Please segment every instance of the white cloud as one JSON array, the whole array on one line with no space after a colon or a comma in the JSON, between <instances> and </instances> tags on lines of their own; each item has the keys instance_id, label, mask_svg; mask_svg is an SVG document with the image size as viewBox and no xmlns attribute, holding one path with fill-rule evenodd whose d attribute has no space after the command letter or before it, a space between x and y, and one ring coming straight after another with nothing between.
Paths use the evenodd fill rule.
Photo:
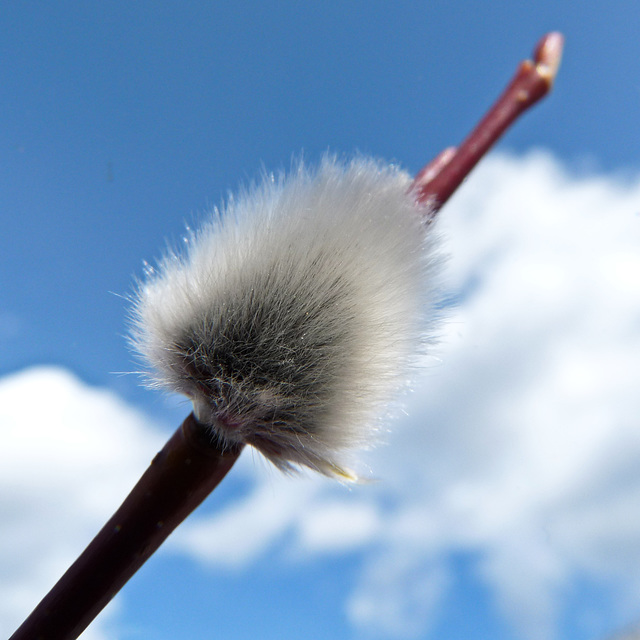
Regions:
<instances>
[{"instance_id":1,"label":"white cloud","mask_svg":"<svg viewBox=\"0 0 640 640\"><path fill-rule=\"evenodd\" d=\"M269 549L277 540L282 538L305 510L305 505L312 503L314 495L318 493L319 485L306 477L301 477L295 482L283 475L274 476L261 474L261 478L250 495L244 500L233 504L225 510L209 519L203 519L186 522L167 543L168 547L193 555L202 561L233 567L247 565Z\"/></svg>"},{"instance_id":2,"label":"white cloud","mask_svg":"<svg viewBox=\"0 0 640 640\"><path fill-rule=\"evenodd\" d=\"M0 635L7 638L52 586L97 532L125 496L162 443L162 436L153 431L145 419L110 392L88 387L64 370L50 367L32 368L0 380L0 425L3 445L0 449L0 511L2 518L0 561ZM105 639L105 624L118 606L111 604L83 636L87 640Z\"/></svg>"},{"instance_id":3,"label":"white cloud","mask_svg":"<svg viewBox=\"0 0 640 640\"><path fill-rule=\"evenodd\" d=\"M347 603L347 613L356 626L367 628L376 637L391 637L422 636L430 629L437 618L437 608L442 605L443 596L450 584L450 577L441 564L426 557L410 548L397 546L387 553L372 556L366 564L359 580ZM371 624L375 619L375 627Z\"/></svg>"},{"instance_id":4,"label":"white cloud","mask_svg":"<svg viewBox=\"0 0 640 640\"><path fill-rule=\"evenodd\" d=\"M408 417L394 425L388 444L367 456L379 481L349 489L316 477L284 478L245 453L233 473L244 474L249 484L246 496L213 515L192 517L170 538L169 549L207 563L240 569L285 547L295 559L357 551L364 559L361 574L344 604L348 617L364 636L427 637L457 580L450 559L458 553L476 559L475 575L490 592L497 609L525 639L553 638L576 585L584 578L612 591L618 609L599 614L624 622L640 615L640 392L640 183L603 176L573 176L544 153L520 159L497 156L487 159L442 214L442 231L450 248L449 288L461 301L447 323L437 365L431 365L406 405ZM11 580L0 582L0 630L10 631L86 543L126 493L161 442L141 417L108 393L89 389L59 370L32 370L0 381L0 416L6 444L0 452L0 499L4 522L0 572ZM16 560L27 553L35 557L25 574L23 561Z\"/></svg>"},{"instance_id":5,"label":"white cloud","mask_svg":"<svg viewBox=\"0 0 640 640\"><path fill-rule=\"evenodd\" d=\"M307 550L313 552L317 550L325 552L331 551L342 552L356 548L375 540L383 526L380 511L372 500L368 503L364 501L351 503L349 501L334 499L318 500L311 509L307 510L299 520L299 527L298 531L302 545Z\"/></svg>"},{"instance_id":6,"label":"white cloud","mask_svg":"<svg viewBox=\"0 0 640 640\"><path fill-rule=\"evenodd\" d=\"M582 576L622 593L619 610L611 614L622 620L640 612L640 426L640 183L602 176L573 176L548 155L536 153L522 159L499 156L487 159L443 213L441 229L450 247L449 285L461 302L450 318L439 354L442 362L429 370L411 398L403 424L397 424L388 444L368 457L380 482L346 491L326 484L304 492L294 479L277 482L266 508L262 478L246 500L207 520L192 520L185 529L198 555L220 563L246 563L271 549L286 533L289 544L315 554L360 548L368 549L362 577L349 599L346 612L361 630L376 635L417 637L437 620L438 606L455 580L446 559L457 552L477 554L476 575L492 590L497 606L524 639L553 638L573 585ZM224 559L211 549L219 535L230 542ZM269 523L258 536L263 517Z\"/></svg>"}]
</instances>

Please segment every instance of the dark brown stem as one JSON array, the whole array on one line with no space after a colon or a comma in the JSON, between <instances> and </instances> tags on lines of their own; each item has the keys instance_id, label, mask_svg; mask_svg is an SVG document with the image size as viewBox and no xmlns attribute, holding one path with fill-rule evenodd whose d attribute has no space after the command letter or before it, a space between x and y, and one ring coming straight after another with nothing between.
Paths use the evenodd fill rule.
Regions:
<instances>
[{"instance_id":1,"label":"dark brown stem","mask_svg":"<svg viewBox=\"0 0 640 640\"><path fill-rule=\"evenodd\" d=\"M521 63L515 75L506 89L458 149L450 148L442 152L416 175L411 187L416 196L417 201L429 207L429 215L433 216L456 190L477 163L517 117L532 106L550 91L560 63L563 45L563 36L558 33L549 33L541 39L534 52L534 60Z\"/></svg>"},{"instance_id":2,"label":"dark brown stem","mask_svg":"<svg viewBox=\"0 0 640 640\"><path fill-rule=\"evenodd\" d=\"M211 432L190 414L153 460L150 466L118 510L69 569L9 640L72 640L78 637L88 625L179 524L201 503L226 475L240 454L242 446L224 449L212 440Z\"/></svg>"}]
</instances>

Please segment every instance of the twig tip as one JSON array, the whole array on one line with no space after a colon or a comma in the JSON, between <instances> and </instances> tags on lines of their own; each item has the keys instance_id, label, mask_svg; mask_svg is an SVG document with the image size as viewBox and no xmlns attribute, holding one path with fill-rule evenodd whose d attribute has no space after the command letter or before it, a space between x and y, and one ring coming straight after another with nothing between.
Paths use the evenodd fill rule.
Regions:
<instances>
[{"instance_id":1,"label":"twig tip","mask_svg":"<svg viewBox=\"0 0 640 640\"><path fill-rule=\"evenodd\" d=\"M552 32L545 35L539 42L534 52L534 60L537 72L541 76L547 79L550 87L552 86L558 71L561 62L564 42L564 36L558 32Z\"/></svg>"}]
</instances>

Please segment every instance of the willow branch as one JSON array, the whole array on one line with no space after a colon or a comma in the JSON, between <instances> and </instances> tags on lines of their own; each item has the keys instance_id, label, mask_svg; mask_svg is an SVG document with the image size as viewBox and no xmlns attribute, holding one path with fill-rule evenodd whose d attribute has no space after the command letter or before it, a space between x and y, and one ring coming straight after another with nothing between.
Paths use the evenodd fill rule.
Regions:
<instances>
[{"instance_id":1,"label":"willow branch","mask_svg":"<svg viewBox=\"0 0 640 640\"><path fill-rule=\"evenodd\" d=\"M533 61L526 60L520 64L514 76L504 91L474 129L458 148L451 147L445 150L418 172L411 187L417 201L429 207L429 215L433 217L460 185L478 162L516 119L550 92L560 64L563 46L563 36L556 32L545 35L535 48Z\"/></svg>"},{"instance_id":2,"label":"willow branch","mask_svg":"<svg viewBox=\"0 0 640 640\"><path fill-rule=\"evenodd\" d=\"M240 454L242 446L226 449L212 441L211 431L202 425L190 414L154 459L150 466L117 511L78 558L9 640L72 640L78 637L88 625L179 524L201 503L226 475Z\"/></svg>"}]
</instances>

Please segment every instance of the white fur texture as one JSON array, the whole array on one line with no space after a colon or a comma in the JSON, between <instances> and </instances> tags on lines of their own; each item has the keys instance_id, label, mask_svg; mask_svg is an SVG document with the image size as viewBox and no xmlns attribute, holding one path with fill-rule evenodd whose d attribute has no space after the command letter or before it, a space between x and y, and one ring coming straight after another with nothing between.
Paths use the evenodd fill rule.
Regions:
<instances>
[{"instance_id":1,"label":"white fur texture","mask_svg":"<svg viewBox=\"0 0 640 640\"><path fill-rule=\"evenodd\" d=\"M265 176L262 183L231 201L188 240L185 252L169 254L138 288L133 314L133 343L151 367L154 383L189 396L198 420L207 424L224 440L252 444L279 467L288 470L292 464L305 465L329 475L344 475L343 466L351 451L370 446L375 439L380 409L407 381L408 366L433 335L434 314L432 288L436 266L431 227L424 222L425 211L406 192L412 181L406 172L359 157L346 165L328 156L314 172L300 164L288 177Z\"/></svg>"}]
</instances>

